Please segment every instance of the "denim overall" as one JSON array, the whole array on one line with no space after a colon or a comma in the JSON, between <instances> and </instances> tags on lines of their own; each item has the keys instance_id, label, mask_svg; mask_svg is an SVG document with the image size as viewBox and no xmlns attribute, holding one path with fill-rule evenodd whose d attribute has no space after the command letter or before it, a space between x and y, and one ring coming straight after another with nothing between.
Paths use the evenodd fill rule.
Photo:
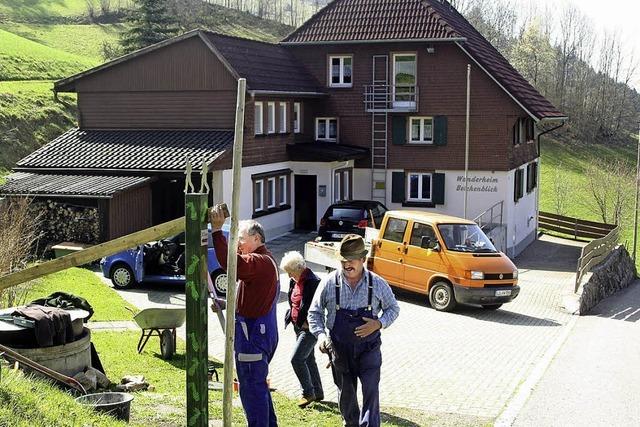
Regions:
<instances>
[{"instance_id":1,"label":"denim overall","mask_svg":"<svg viewBox=\"0 0 640 427\"><path fill-rule=\"evenodd\" d=\"M371 272L368 272L368 299L367 306L354 309L345 309L340 307L340 293L342 278L337 272L335 289L336 309L335 322L330 332L331 339L338 357L333 361L333 368L334 380L339 390L339 404L346 426L351 427L359 426L376 427L380 425L379 402L379 392L380 370L382 361L380 348L381 340L379 330L366 337L362 338L355 335L355 328L365 323L361 317L378 318L373 314L372 305L373 285ZM358 378L361 383L363 395L363 404L362 411L358 410L357 393L357 382Z\"/></svg>"},{"instance_id":2,"label":"denim overall","mask_svg":"<svg viewBox=\"0 0 640 427\"><path fill-rule=\"evenodd\" d=\"M279 279L277 279L275 296L271 308L268 313L255 319L249 318L236 314L235 331L235 356L238 379L240 384L239 391L242 404L245 412L249 427L277 426L277 420L271 396L267 382L269 363L275 352L278 342L278 334L276 314L276 310L280 289ZM276 277L279 278L279 273L273 260L269 257L276 270Z\"/></svg>"}]
</instances>

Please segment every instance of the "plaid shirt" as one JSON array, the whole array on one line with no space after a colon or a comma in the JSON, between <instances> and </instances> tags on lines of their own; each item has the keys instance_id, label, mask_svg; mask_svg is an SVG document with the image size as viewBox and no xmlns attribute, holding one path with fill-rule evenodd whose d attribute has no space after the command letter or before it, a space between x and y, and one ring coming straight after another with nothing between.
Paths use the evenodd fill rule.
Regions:
<instances>
[{"instance_id":1,"label":"plaid shirt","mask_svg":"<svg viewBox=\"0 0 640 427\"><path fill-rule=\"evenodd\" d=\"M332 273L322 279L316 291L308 313L308 321L311 331L316 337L325 332L325 328L331 330L334 324L336 312L336 300L335 296L336 276L341 280L340 293L340 308L349 309L356 309L368 306L368 283L369 271L364 268L362 277L353 291L340 270L338 274ZM381 310L383 314L379 318L383 328L390 326L399 315L400 308L390 287L386 281L375 273L370 273L373 281L372 310L374 315L379 315Z\"/></svg>"}]
</instances>

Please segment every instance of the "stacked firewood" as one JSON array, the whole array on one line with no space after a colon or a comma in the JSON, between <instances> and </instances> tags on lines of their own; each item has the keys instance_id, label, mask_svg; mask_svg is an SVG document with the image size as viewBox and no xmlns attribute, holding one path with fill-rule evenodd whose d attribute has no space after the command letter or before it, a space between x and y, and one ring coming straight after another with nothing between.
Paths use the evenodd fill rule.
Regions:
<instances>
[{"instance_id":1,"label":"stacked firewood","mask_svg":"<svg viewBox=\"0 0 640 427\"><path fill-rule=\"evenodd\" d=\"M49 199L44 201L36 201L32 204L32 208L41 216L41 242L56 243L67 241L90 244L95 244L99 242L100 236L100 219L98 209L94 207L81 206L58 202Z\"/></svg>"}]
</instances>

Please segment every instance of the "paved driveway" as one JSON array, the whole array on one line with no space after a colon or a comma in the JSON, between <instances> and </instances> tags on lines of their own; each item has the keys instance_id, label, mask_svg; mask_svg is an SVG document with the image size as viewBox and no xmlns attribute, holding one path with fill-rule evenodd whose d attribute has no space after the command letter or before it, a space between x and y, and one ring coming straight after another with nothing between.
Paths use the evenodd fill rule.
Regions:
<instances>
[{"instance_id":1,"label":"paved driveway","mask_svg":"<svg viewBox=\"0 0 640 427\"><path fill-rule=\"evenodd\" d=\"M495 418L533 367L566 327L571 316L559 310L564 290L572 287L573 273L580 245L567 245L566 241L545 237L532 245L515 261L520 270L521 294L515 301L496 311L487 311L477 307L460 307L453 313L437 312L429 307L425 297L396 291L401 309L399 319L383 335L383 361L380 398L382 406L407 407L430 412L446 412L485 418ZM271 364L271 384L280 391L294 397L299 395L297 380L290 365L290 356L295 341L293 330L281 330L279 347ZM140 308L166 305L184 305L184 294L180 288L156 285L119 293L128 301ZM269 247L279 260L285 250L302 250L302 246L312 235L291 233L269 243ZM209 354L223 360L224 352L224 338L216 316L209 316ZM318 352L326 399L336 401L336 394L329 370L324 368L326 357ZM279 327L283 326L282 318L287 306L286 294L282 293L278 307ZM325 274L321 267L311 266L320 275ZM289 283L282 274L282 284ZM179 332L184 338L184 328Z\"/></svg>"}]
</instances>

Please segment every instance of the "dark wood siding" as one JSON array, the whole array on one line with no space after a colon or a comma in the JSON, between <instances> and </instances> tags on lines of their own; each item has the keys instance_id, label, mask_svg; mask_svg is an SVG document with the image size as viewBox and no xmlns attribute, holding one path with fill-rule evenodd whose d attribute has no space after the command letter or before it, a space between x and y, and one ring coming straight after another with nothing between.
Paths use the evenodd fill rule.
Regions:
<instances>
[{"instance_id":1,"label":"dark wood siding","mask_svg":"<svg viewBox=\"0 0 640 427\"><path fill-rule=\"evenodd\" d=\"M109 240L110 240L147 228L151 226L151 190L148 185L118 194L110 200L109 207Z\"/></svg>"},{"instance_id":2,"label":"dark wood siding","mask_svg":"<svg viewBox=\"0 0 640 427\"><path fill-rule=\"evenodd\" d=\"M249 98L250 102L246 102L243 150L243 166L251 166L255 165L288 161L288 157L286 153L286 144L300 139L293 134L293 102L301 102L303 105L303 116L305 106L307 101L293 98L264 96L264 97ZM267 106L268 102L275 102L276 133L272 134L267 134ZM255 135L255 102L263 102L263 129L265 133L261 135ZM287 133L283 134L279 133L279 125L280 117L279 102L287 102ZM302 126L307 129L306 123Z\"/></svg>"},{"instance_id":3,"label":"dark wood siding","mask_svg":"<svg viewBox=\"0 0 640 427\"><path fill-rule=\"evenodd\" d=\"M413 52L417 53L417 84L419 88L419 112L407 113L401 116L446 116L448 125L446 146L435 146L393 145L391 136L393 113L389 118L389 168L463 169L464 161L467 63L471 65L470 169L475 170L507 170L535 158L535 148L532 143L515 148L511 143L510 134L515 118L526 113L454 43L435 44L435 54L427 54L425 44L404 44L382 43L378 45L347 45L303 47L290 47L293 53L320 82L327 82L327 58L329 54L353 54L353 88L326 88L331 97L317 104L314 112L315 116L337 116L340 120L340 143L371 147L371 115L364 110L363 97L363 85L371 84L373 60L372 55L389 55L389 77L391 81L392 53ZM370 167L370 160L356 162L356 167ZM305 115L305 121L312 119Z\"/></svg>"},{"instance_id":4,"label":"dark wood siding","mask_svg":"<svg viewBox=\"0 0 640 427\"><path fill-rule=\"evenodd\" d=\"M87 128L233 128L237 81L225 66L209 49L199 37L192 37L114 66L81 79L76 84L81 128Z\"/></svg>"},{"instance_id":5,"label":"dark wood siding","mask_svg":"<svg viewBox=\"0 0 640 427\"><path fill-rule=\"evenodd\" d=\"M82 92L78 94L78 104L81 117L81 128L86 129L162 128L167 129L182 129L186 128L201 129L232 129L234 125L236 95L235 91L147 92L108 92L92 93Z\"/></svg>"}]
</instances>

